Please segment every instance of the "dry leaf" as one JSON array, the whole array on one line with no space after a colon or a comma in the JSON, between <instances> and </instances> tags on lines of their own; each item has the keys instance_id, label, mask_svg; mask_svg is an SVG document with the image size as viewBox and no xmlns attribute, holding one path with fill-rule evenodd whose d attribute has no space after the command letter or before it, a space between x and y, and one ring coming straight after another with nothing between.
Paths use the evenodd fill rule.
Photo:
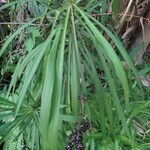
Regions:
<instances>
[{"instance_id":1,"label":"dry leaf","mask_svg":"<svg viewBox=\"0 0 150 150\"><path fill-rule=\"evenodd\" d=\"M138 135L140 135L144 133L145 131L145 130L140 123L139 123L134 120L133 121L133 125Z\"/></svg>"},{"instance_id":2,"label":"dry leaf","mask_svg":"<svg viewBox=\"0 0 150 150\"><path fill-rule=\"evenodd\" d=\"M146 87L150 87L150 78L142 76L140 77L142 84Z\"/></svg>"}]
</instances>

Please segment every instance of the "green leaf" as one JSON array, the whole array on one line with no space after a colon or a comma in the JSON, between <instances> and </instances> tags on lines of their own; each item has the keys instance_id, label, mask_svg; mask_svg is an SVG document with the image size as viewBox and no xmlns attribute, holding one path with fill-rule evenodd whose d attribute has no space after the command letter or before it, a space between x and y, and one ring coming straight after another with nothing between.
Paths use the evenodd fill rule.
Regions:
<instances>
[{"instance_id":1,"label":"green leaf","mask_svg":"<svg viewBox=\"0 0 150 150\"><path fill-rule=\"evenodd\" d=\"M33 48L35 44L31 38L30 38L26 40L24 44L26 49L27 49L28 52L30 52Z\"/></svg>"},{"instance_id":2,"label":"green leaf","mask_svg":"<svg viewBox=\"0 0 150 150\"><path fill-rule=\"evenodd\" d=\"M31 34L33 38L34 37L35 38L40 36L41 35L39 31L36 27L29 27L28 30Z\"/></svg>"},{"instance_id":3,"label":"green leaf","mask_svg":"<svg viewBox=\"0 0 150 150\"><path fill-rule=\"evenodd\" d=\"M0 58L5 51L6 51L8 46L19 33L24 29L31 25L33 21L30 22L26 24L21 27L11 35L6 39L6 42L5 42L0 50ZM34 19L34 21L35 21L35 20Z\"/></svg>"},{"instance_id":4,"label":"green leaf","mask_svg":"<svg viewBox=\"0 0 150 150\"><path fill-rule=\"evenodd\" d=\"M113 0L113 4L112 5L114 17L116 17L118 15L119 11L119 0Z\"/></svg>"}]
</instances>

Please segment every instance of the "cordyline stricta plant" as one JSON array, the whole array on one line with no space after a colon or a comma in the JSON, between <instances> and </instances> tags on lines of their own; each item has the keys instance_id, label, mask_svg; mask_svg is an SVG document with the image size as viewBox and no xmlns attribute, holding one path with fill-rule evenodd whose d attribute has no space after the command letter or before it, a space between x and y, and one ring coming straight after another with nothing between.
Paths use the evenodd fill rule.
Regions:
<instances>
[{"instance_id":1,"label":"cordyline stricta plant","mask_svg":"<svg viewBox=\"0 0 150 150\"><path fill-rule=\"evenodd\" d=\"M105 27L100 20L95 19L92 14L102 6L104 2L96 1L89 1L71 0L65 1L31 0L16 0L1 6L0 11L4 11L10 9L13 22L17 18L16 24L10 26L10 35L6 37L2 44L0 51L0 56L2 60L9 55L14 58L12 63L14 67L11 71L11 81L8 87L3 88L3 93L0 98L0 117L1 121L0 128L0 140L4 145L4 149L15 149L47 150L77 149L99 149L104 146L109 147L109 143L107 146L107 140L113 143L111 148L116 147L121 136L122 142L131 141L134 147L134 142L130 136L130 131L129 127L130 121L128 117L130 110L130 105L129 101L130 95L127 75L121 61L127 62L129 72L138 79L138 74L133 64L118 37ZM18 20L18 12L22 15ZM9 147L12 142L13 146Z\"/></svg>"}]
</instances>

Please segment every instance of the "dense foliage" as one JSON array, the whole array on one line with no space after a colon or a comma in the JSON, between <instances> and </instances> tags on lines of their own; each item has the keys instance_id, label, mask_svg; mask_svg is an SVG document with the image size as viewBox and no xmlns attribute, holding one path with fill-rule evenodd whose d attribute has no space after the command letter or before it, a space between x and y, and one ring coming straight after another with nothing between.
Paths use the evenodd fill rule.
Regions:
<instances>
[{"instance_id":1,"label":"dense foliage","mask_svg":"<svg viewBox=\"0 0 150 150\"><path fill-rule=\"evenodd\" d=\"M2 23L0 26L0 47L0 56L1 60L0 71L0 122L0 143L4 145L3 150L19 150L23 149L40 150L55 150L72 149L99 150L104 149L117 150L124 149L143 150L150 149L150 145L149 141L150 135L150 117L149 113L150 105L150 95L147 87L142 86L140 76L146 74L150 71L146 64L138 70L135 66L119 38L115 33L113 20L119 11L118 6L118 1L114 0L112 7L113 15L95 15L98 14L107 14L110 8L110 0L55 0L17 0L0 5L0 19Z\"/></svg>"}]
</instances>

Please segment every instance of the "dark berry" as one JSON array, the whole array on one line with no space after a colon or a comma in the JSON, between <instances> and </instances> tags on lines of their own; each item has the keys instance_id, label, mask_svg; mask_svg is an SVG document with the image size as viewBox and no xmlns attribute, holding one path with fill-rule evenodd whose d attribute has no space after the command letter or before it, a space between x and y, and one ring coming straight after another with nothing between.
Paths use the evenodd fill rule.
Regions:
<instances>
[{"instance_id":1,"label":"dark berry","mask_svg":"<svg viewBox=\"0 0 150 150\"><path fill-rule=\"evenodd\" d=\"M79 143L76 145L76 149L79 150L84 150L83 144L82 143Z\"/></svg>"}]
</instances>

